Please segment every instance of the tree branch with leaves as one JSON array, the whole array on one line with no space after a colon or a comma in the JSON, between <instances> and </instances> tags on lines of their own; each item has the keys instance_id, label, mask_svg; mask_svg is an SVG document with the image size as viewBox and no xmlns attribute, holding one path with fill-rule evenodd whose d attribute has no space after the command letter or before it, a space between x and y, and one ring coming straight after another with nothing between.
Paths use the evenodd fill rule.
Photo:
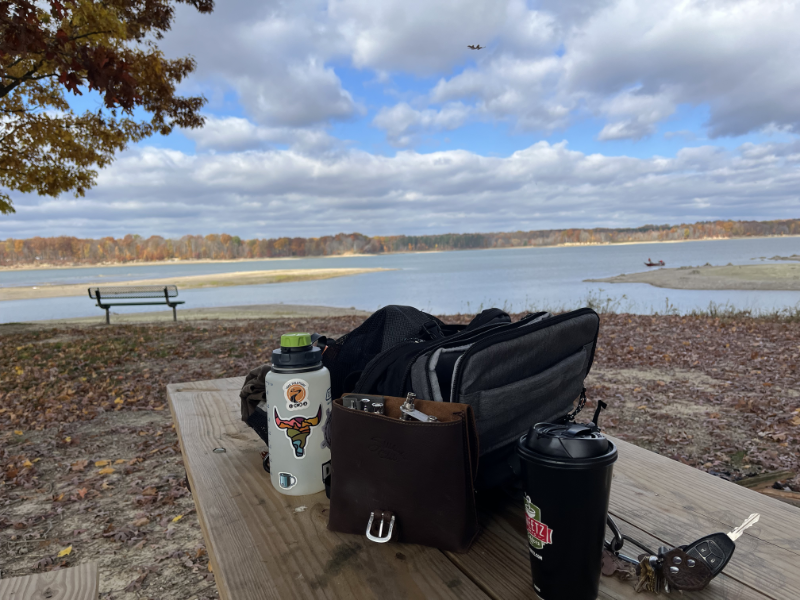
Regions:
<instances>
[{"instance_id":1,"label":"tree branch with leaves","mask_svg":"<svg viewBox=\"0 0 800 600\"><path fill-rule=\"evenodd\" d=\"M157 133L167 135L175 128L199 128L205 123L199 112L205 102L205 98L178 96L176 86L196 68L191 57L166 59L157 44L171 27L177 2L191 5L203 14L213 11L213 0L62 0L14 1L0 0L0 214L15 212L7 190L55 197L67 191L81 196L96 183L97 169L106 166L131 142L136 142ZM70 106L66 94L82 95L84 91L96 92L102 97L102 107L77 114ZM147 117L135 117L134 110L143 109Z\"/></svg>"}]
</instances>

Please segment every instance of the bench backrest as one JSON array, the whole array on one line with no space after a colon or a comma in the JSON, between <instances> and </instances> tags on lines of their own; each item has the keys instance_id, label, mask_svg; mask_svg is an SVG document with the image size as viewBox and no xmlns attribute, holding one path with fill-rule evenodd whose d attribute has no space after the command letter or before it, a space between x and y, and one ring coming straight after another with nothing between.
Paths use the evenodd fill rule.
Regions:
<instances>
[{"instance_id":1,"label":"bench backrest","mask_svg":"<svg viewBox=\"0 0 800 600\"><path fill-rule=\"evenodd\" d=\"M108 287L94 287L88 288L89 296L93 299L97 299L98 293L102 299L125 299L148 298L156 298L175 297L179 294L176 285L168 285L166 286L130 286Z\"/></svg>"}]
</instances>

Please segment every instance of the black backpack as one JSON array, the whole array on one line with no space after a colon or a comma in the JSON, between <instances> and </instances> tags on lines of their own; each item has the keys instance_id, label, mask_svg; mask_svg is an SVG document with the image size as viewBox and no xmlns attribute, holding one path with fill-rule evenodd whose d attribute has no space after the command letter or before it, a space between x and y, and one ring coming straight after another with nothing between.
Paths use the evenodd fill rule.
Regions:
<instances>
[{"instance_id":1,"label":"black backpack","mask_svg":"<svg viewBox=\"0 0 800 600\"><path fill-rule=\"evenodd\" d=\"M448 325L431 315L408 306L388 306L375 313L356 329L335 341L321 340L326 346L322 362L330 370L333 398L349 392L402 396L412 392L422 399L471 404L475 414L480 446L479 486L488 487L507 481L516 471L515 442L535 423L575 417L570 412L576 399L584 400L584 382L593 361L599 328L599 317L593 310L585 308L555 316L545 312L529 314L513 324L508 313L496 308L484 310L467 325Z\"/></svg>"}]
</instances>

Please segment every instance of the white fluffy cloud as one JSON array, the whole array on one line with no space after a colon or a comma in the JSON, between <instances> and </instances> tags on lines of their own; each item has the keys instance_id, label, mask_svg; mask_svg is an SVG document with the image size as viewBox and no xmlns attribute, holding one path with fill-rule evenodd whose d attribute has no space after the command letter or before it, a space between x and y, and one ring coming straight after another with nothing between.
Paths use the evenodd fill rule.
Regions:
<instances>
[{"instance_id":1,"label":"white fluffy cloud","mask_svg":"<svg viewBox=\"0 0 800 600\"><path fill-rule=\"evenodd\" d=\"M578 107L608 119L599 139L640 138L653 132L657 124L672 114L678 104L708 105L710 113L708 125L710 136L739 135L771 126L800 133L800 104L792 100L800 94L800 72L794 66L800 51L800 4L793 2L763 2L754 0L708 1L700 0L677 3L667 0L640 1L622 0L587 3L544 3L527 13L530 36L519 35L524 19L511 20L482 62L454 76L442 78L430 95L434 101L474 98L481 109L498 119L512 119L520 128L542 130L557 128L579 115ZM558 46L559 52L548 52Z\"/></svg>"},{"instance_id":2,"label":"white fluffy cloud","mask_svg":"<svg viewBox=\"0 0 800 600\"><path fill-rule=\"evenodd\" d=\"M429 93L418 98L435 103L460 102L473 108L473 118L507 120L517 129L547 131L562 127L589 113L605 120L599 139L638 139L649 134L681 104L709 107L708 132L710 136L740 135L766 128L800 132L800 71L794 67L800 51L800 3L780 0L689 0L677 3L671 0L544 0L533 5L523 0L383 0L377 3L370 0L233 0L218 3L213 15L198 15L190 8L180 9L175 29L164 41L170 55L195 54L199 67L189 86L231 86L251 120L270 127L317 127L335 120L363 116L366 107L338 77L335 65L350 65L386 79L395 74L442 77ZM488 47L476 53L465 45L478 43ZM438 109L411 102L417 111ZM401 138L394 129L388 134L395 144Z\"/></svg>"},{"instance_id":3,"label":"white fluffy cloud","mask_svg":"<svg viewBox=\"0 0 800 600\"><path fill-rule=\"evenodd\" d=\"M224 151L241 151L268 147L275 144L285 144L298 151L312 153L329 150L339 145L339 141L332 137L322 128L267 127L257 125L246 119L237 117L217 117L213 115L206 117L206 124L202 128L184 131L184 135L193 140L199 150Z\"/></svg>"},{"instance_id":4,"label":"white fluffy cloud","mask_svg":"<svg viewBox=\"0 0 800 600\"><path fill-rule=\"evenodd\" d=\"M660 94L654 95L642 93L640 89L623 92L603 104L599 111L608 118L610 122L604 126L598 135L599 140L627 139L640 139L655 132L658 123L673 113L675 109L675 105L666 94Z\"/></svg>"},{"instance_id":5,"label":"white fluffy cloud","mask_svg":"<svg viewBox=\"0 0 800 600\"><path fill-rule=\"evenodd\" d=\"M373 125L385 130L390 143L396 146L409 146L414 142L417 134L424 131L431 131L454 130L463 125L469 116L470 109L460 102L448 103L439 110L429 109L417 110L404 102L391 107L381 109L373 121Z\"/></svg>"},{"instance_id":6,"label":"white fluffy cloud","mask_svg":"<svg viewBox=\"0 0 800 600\"><path fill-rule=\"evenodd\" d=\"M372 234L604 225L613 226L700 219L797 217L799 177L800 136L800 34L800 3L787 0L489 0L225 0L208 16L183 5L162 45L168 56L194 55L199 68L182 86L186 92L207 94L209 118L205 129L184 132L196 144L197 155L145 147L128 151L99 176L99 185L83 199L13 196L19 214L2 219L0 237L72 233L97 236L134 231L174 235L226 230L244 235L313 235L353 229ZM663 135L670 141L668 157L638 158L585 153L573 144L535 144L504 158L489 158L461 150L423 154L414 151L416 144L476 122L508 123L512 130L550 133L585 119L598 142L651 137L683 106L709 115L703 127L680 121ZM750 143L732 152L713 146L673 151L676 143L752 134L754 141L768 139L762 132L780 132L782 144ZM390 157L352 149L379 147L366 131L371 123L400 152ZM482 44L483 51L468 50L467 44Z\"/></svg>"},{"instance_id":7,"label":"white fluffy cloud","mask_svg":"<svg viewBox=\"0 0 800 600\"><path fill-rule=\"evenodd\" d=\"M327 5L321 0L298 0L291 2L251 0L217 2L215 10L211 15L201 15L188 6L178 10L175 29L166 36L163 45L168 55L193 55L199 65L186 88L192 91L217 90L217 97L211 92L211 109L225 110L225 103L218 99L229 87L236 91L240 103L250 118L260 124L272 127L313 127L338 119L346 119L362 114L363 108L344 87L334 68L326 64L328 60L347 55L347 48L340 35L327 16Z\"/></svg>"},{"instance_id":8,"label":"white fluffy cloud","mask_svg":"<svg viewBox=\"0 0 800 600\"><path fill-rule=\"evenodd\" d=\"M390 158L353 150L337 150L312 155L290 150L256 150L226 154L189 156L176 151L147 148L129 152L101 175L98 187L82 199L51 200L30 196L17 200L18 214L4 224L5 237L29 237L50 230L89 236L130 233L177 235L227 231L244 236L308 236L355 230L373 234L511 230L574 226L633 226L648 222L665 223L722 218L796 218L800 185L800 143L747 145L732 153L711 146L681 150L674 158L641 159L587 154L569 149L567 144L539 142L506 158L484 157L462 150L422 154L405 150Z\"/></svg>"}]
</instances>

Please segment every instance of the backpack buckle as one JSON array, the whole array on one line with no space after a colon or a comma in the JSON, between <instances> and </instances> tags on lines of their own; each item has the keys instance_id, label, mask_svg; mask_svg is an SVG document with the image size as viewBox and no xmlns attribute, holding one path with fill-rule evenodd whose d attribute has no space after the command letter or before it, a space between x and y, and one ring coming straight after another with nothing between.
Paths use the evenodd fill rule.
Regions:
<instances>
[{"instance_id":1,"label":"backpack buckle","mask_svg":"<svg viewBox=\"0 0 800 600\"><path fill-rule=\"evenodd\" d=\"M386 543L391 539L396 518L395 515L387 511L373 511L370 515L366 531L366 537L370 540L377 543ZM373 525L376 513L379 512L380 516L380 522L377 536L372 534ZM384 536L384 527L387 522L388 521L388 530ZM391 515L391 520L387 520Z\"/></svg>"},{"instance_id":2,"label":"backpack buckle","mask_svg":"<svg viewBox=\"0 0 800 600\"><path fill-rule=\"evenodd\" d=\"M445 336L441 329L439 325L436 321L431 320L427 322L422 325L422 329L428 336L430 340L434 340Z\"/></svg>"}]
</instances>

